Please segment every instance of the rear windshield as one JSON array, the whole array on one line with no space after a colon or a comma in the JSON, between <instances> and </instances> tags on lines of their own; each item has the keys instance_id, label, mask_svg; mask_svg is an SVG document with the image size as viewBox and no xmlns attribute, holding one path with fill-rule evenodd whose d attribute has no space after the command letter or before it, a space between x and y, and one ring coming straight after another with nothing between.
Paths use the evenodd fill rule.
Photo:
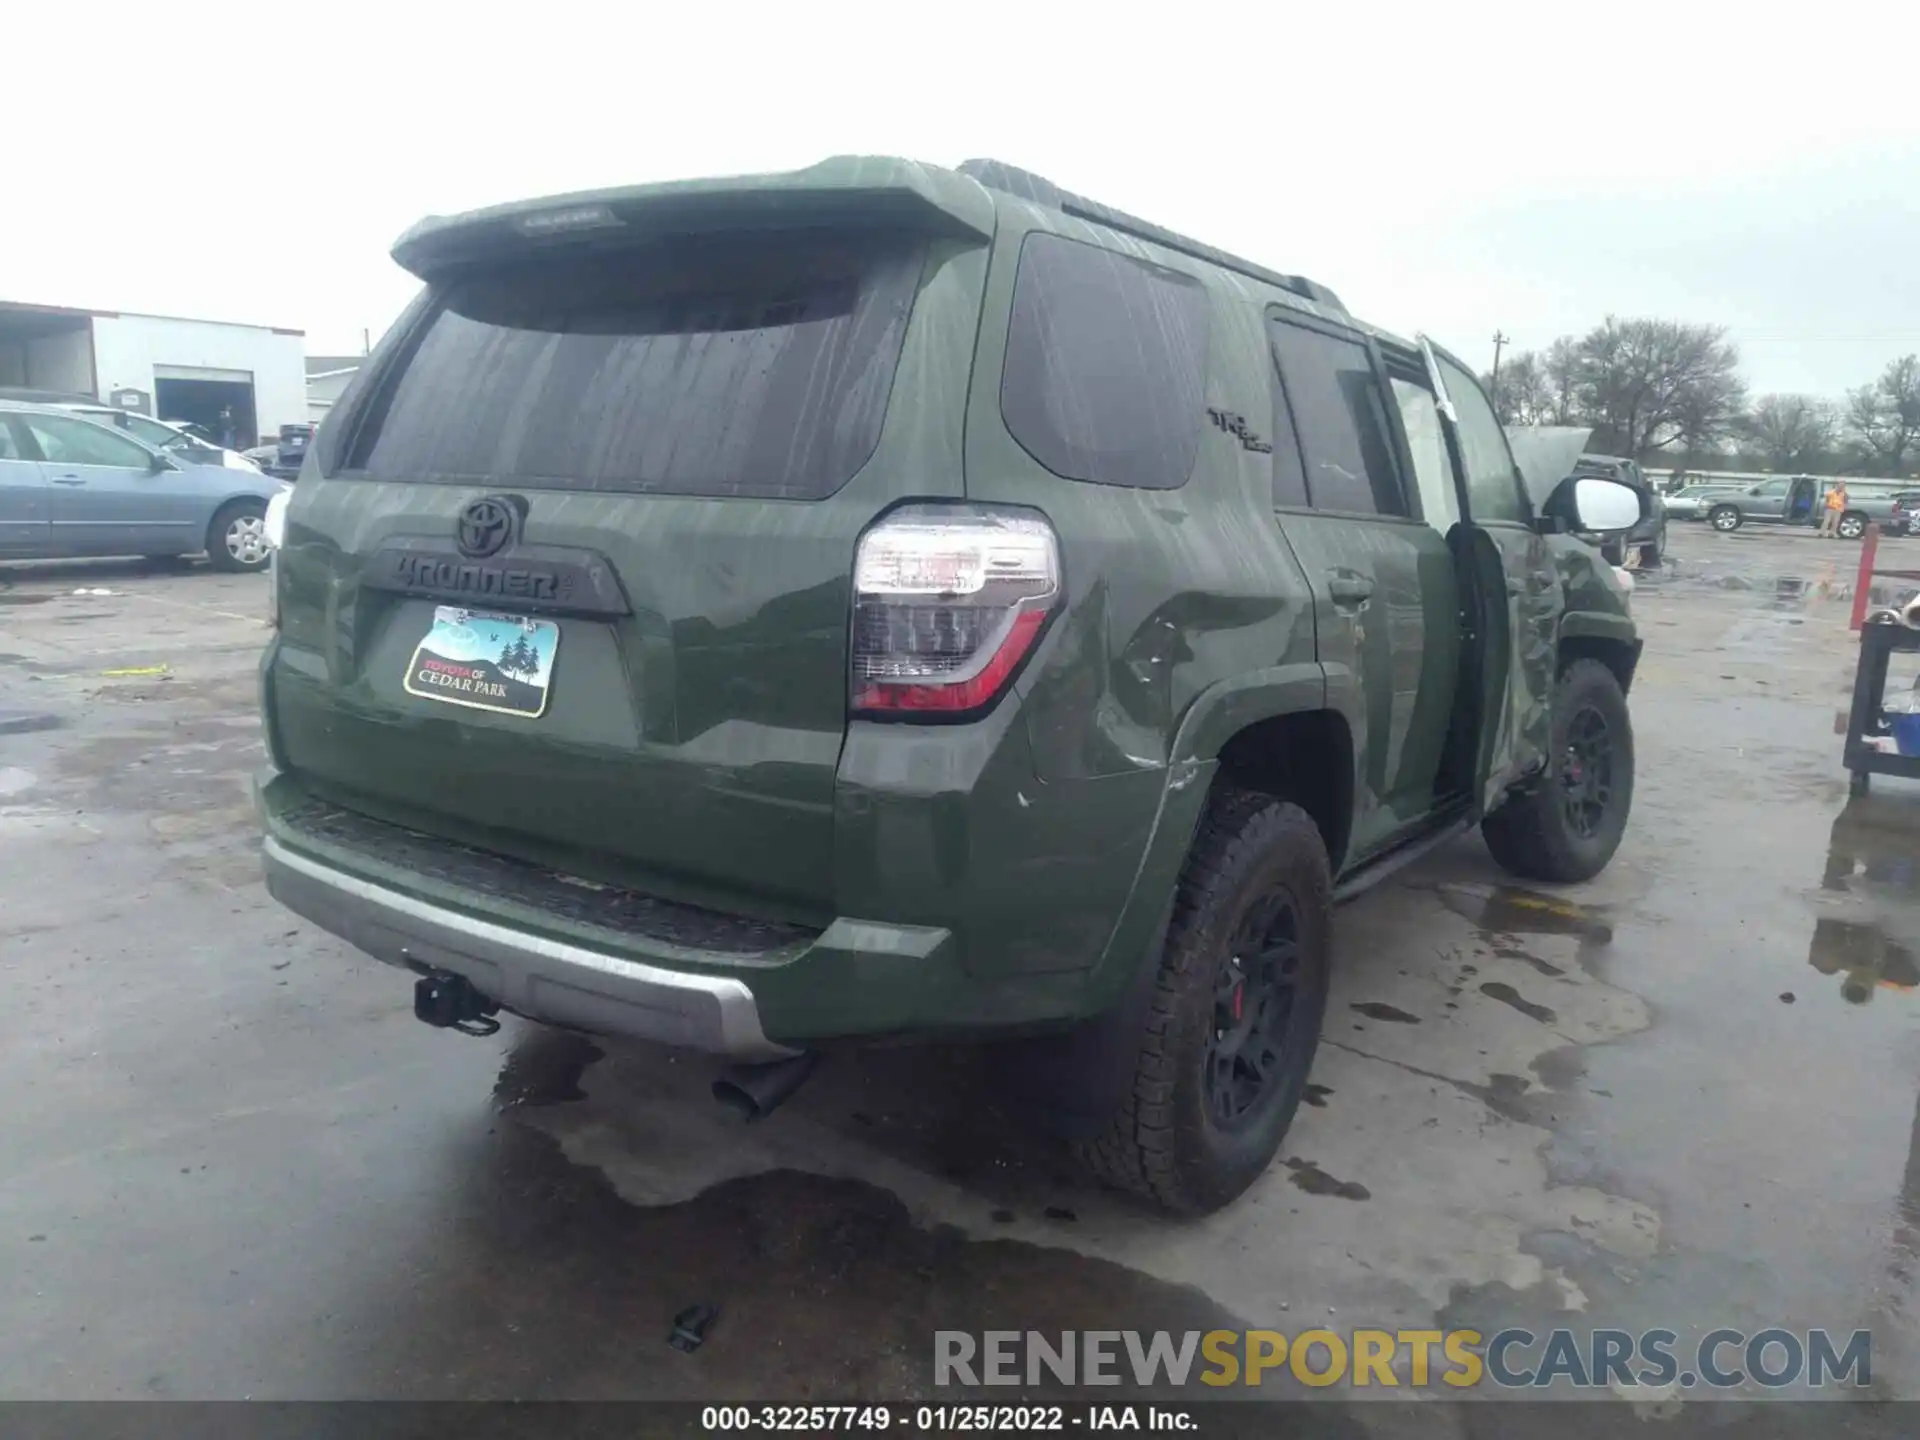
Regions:
<instances>
[{"instance_id":1,"label":"rear windshield","mask_svg":"<svg viewBox=\"0 0 1920 1440\"><path fill-rule=\"evenodd\" d=\"M645 249L570 255L458 282L441 295L398 378L375 400L348 464L373 478L404 481L511 482L534 488L810 499L832 494L866 462L878 441L925 250L917 238L797 236L789 232L762 236L685 239Z\"/></svg>"}]
</instances>

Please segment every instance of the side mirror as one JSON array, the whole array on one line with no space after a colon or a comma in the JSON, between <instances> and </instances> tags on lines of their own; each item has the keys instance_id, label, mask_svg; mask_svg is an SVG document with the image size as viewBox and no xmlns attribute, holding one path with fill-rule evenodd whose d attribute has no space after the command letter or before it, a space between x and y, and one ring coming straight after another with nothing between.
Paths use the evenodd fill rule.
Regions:
<instances>
[{"instance_id":1,"label":"side mirror","mask_svg":"<svg viewBox=\"0 0 1920 1440\"><path fill-rule=\"evenodd\" d=\"M1651 514L1647 496L1632 487L1613 480L1591 476L1574 476L1560 482L1543 507L1543 513L1560 522L1563 529L1582 533L1604 535L1622 534L1632 529Z\"/></svg>"},{"instance_id":2,"label":"side mirror","mask_svg":"<svg viewBox=\"0 0 1920 1440\"><path fill-rule=\"evenodd\" d=\"M153 475L158 475L168 471L179 469L179 466L163 454L156 453L151 456L148 466L148 474Z\"/></svg>"}]
</instances>

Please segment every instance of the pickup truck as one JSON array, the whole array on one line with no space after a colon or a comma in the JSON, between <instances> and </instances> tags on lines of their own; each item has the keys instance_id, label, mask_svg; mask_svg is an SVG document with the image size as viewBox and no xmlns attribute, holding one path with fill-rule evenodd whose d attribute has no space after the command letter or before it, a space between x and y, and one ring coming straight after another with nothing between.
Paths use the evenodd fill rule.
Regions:
<instances>
[{"instance_id":1,"label":"pickup truck","mask_svg":"<svg viewBox=\"0 0 1920 1440\"><path fill-rule=\"evenodd\" d=\"M1704 508L1708 523L1716 530L1728 534L1748 523L1787 524L1817 524L1825 491L1814 477L1801 476L1770 480L1717 495ZM1845 539L1860 539L1869 523L1876 522L1888 528L1896 528L1894 501L1907 485L1849 481L1847 505L1838 524L1838 534ZM1904 534L1905 521L1896 522Z\"/></svg>"}]
</instances>

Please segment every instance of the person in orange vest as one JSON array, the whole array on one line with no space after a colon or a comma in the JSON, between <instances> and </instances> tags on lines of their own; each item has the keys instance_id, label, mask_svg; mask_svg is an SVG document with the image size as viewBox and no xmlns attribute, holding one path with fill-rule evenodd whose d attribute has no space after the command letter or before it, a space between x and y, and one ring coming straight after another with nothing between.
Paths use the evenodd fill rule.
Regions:
<instances>
[{"instance_id":1,"label":"person in orange vest","mask_svg":"<svg viewBox=\"0 0 1920 1440\"><path fill-rule=\"evenodd\" d=\"M1820 523L1819 534L1822 538L1831 537L1837 538L1839 521L1847 503L1847 493L1844 481L1837 481L1825 496L1825 509Z\"/></svg>"}]
</instances>

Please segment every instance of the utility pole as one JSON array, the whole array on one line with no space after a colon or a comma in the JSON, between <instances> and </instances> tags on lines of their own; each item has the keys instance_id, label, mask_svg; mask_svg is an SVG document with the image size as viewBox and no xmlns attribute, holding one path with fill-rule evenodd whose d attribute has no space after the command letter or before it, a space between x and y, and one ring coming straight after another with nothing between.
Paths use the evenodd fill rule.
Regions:
<instances>
[{"instance_id":1,"label":"utility pole","mask_svg":"<svg viewBox=\"0 0 1920 1440\"><path fill-rule=\"evenodd\" d=\"M1499 398L1498 385L1501 354L1502 348L1512 342L1510 338L1497 328L1493 338L1494 352L1491 376L1492 400L1497 413L1499 408Z\"/></svg>"}]
</instances>

